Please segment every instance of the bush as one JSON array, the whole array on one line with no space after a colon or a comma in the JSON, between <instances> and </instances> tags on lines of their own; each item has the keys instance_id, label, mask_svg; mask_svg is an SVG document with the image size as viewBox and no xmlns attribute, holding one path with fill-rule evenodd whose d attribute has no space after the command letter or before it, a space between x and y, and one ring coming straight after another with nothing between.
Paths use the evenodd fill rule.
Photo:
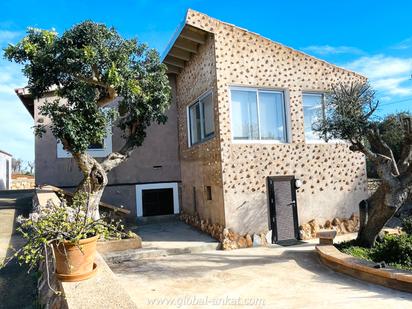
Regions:
<instances>
[{"instance_id":1,"label":"bush","mask_svg":"<svg viewBox=\"0 0 412 309\"><path fill-rule=\"evenodd\" d=\"M383 261L390 265L397 266L395 265L400 265L403 267L412 269L412 236L405 234L399 235L386 235L380 243L377 243L375 247L371 249L370 254L371 259L376 262L379 262Z\"/></svg>"},{"instance_id":2,"label":"bush","mask_svg":"<svg viewBox=\"0 0 412 309\"><path fill-rule=\"evenodd\" d=\"M412 216L410 217L404 218L402 221L402 227L404 232L409 235L412 236Z\"/></svg>"},{"instance_id":3,"label":"bush","mask_svg":"<svg viewBox=\"0 0 412 309\"><path fill-rule=\"evenodd\" d=\"M336 245L337 249L346 254L363 259L372 261L377 263L384 262L390 266L408 270L412 270L412 234L402 234L400 235L385 235L381 242L377 242L374 248L366 248L357 246L356 240L341 243Z\"/></svg>"}]
</instances>

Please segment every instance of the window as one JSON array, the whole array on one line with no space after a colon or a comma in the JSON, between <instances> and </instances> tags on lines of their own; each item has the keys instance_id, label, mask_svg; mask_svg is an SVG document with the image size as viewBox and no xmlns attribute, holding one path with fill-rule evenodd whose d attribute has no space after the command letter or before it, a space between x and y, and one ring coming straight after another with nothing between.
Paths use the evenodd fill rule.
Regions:
<instances>
[{"instance_id":1,"label":"window","mask_svg":"<svg viewBox=\"0 0 412 309\"><path fill-rule=\"evenodd\" d=\"M189 132L189 136L190 146L204 141L214 136L214 114L213 105L212 94L213 93L209 92L202 96L194 103L188 108Z\"/></svg>"},{"instance_id":2,"label":"window","mask_svg":"<svg viewBox=\"0 0 412 309\"><path fill-rule=\"evenodd\" d=\"M313 125L318 121L324 117L324 94L318 93L303 93L303 105L304 121L305 141L318 141L322 140L318 132L313 131Z\"/></svg>"},{"instance_id":3,"label":"window","mask_svg":"<svg viewBox=\"0 0 412 309\"><path fill-rule=\"evenodd\" d=\"M89 145L87 153L92 156L95 157L105 157L112 152L112 135L111 128L108 128L107 132L107 136L99 143L94 143ZM63 145L59 142L57 142L57 158L71 158L72 156L71 154L63 149Z\"/></svg>"},{"instance_id":4,"label":"window","mask_svg":"<svg viewBox=\"0 0 412 309\"><path fill-rule=\"evenodd\" d=\"M277 91L242 88L231 88L231 95L232 134L234 140L266 140L283 142L287 142L286 112L284 96L283 92Z\"/></svg>"},{"instance_id":5,"label":"window","mask_svg":"<svg viewBox=\"0 0 412 309\"><path fill-rule=\"evenodd\" d=\"M206 196L207 200L212 200L212 190L211 186L206 186Z\"/></svg>"}]
</instances>

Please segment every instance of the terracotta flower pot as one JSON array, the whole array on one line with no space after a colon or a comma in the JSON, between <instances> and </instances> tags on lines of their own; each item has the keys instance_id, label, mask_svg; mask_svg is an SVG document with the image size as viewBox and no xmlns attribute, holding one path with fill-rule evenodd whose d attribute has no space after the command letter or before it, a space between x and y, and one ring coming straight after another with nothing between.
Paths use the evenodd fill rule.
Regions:
<instances>
[{"instance_id":1,"label":"terracotta flower pot","mask_svg":"<svg viewBox=\"0 0 412 309\"><path fill-rule=\"evenodd\" d=\"M65 242L53 244L53 248L56 259L56 276L62 281L79 281L87 279L95 275L97 269L95 263L94 263L96 251L96 244L99 236L95 236L89 238L80 240L78 246Z\"/></svg>"}]
</instances>

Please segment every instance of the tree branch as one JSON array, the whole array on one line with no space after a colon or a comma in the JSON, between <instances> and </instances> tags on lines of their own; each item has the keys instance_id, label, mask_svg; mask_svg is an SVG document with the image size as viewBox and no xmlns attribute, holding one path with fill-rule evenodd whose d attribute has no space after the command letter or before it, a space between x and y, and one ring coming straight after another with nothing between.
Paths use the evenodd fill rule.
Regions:
<instances>
[{"instance_id":1,"label":"tree branch","mask_svg":"<svg viewBox=\"0 0 412 309\"><path fill-rule=\"evenodd\" d=\"M97 99L97 104L99 107L103 107L108 103L109 103L115 99L118 95L116 91L112 85L107 84L103 82L98 78L99 74L100 73L93 71L93 77L91 78L85 77L80 75L76 75L75 77L80 80L86 83L104 88L107 92L107 96L104 97L98 100Z\"/></svg>"},{"instance_id":2,"label":"tree branch","mask_svg":"<svg viewBox=\"0 0 412 309\"><path fill-rule=\"evenodd\" d=\"M392 172L393 167L393 163L392 159L384 155L376 153L364 146L361 142L357 141L351 141L352 145L350 147L350 151L356 151L361 152L372 162L373 162L377 170L377 172L381 179L387 183L392 186L396 186L397 180L395 176Z\"/></svg>"},{"instance_id":3,"label":"tree branch","mask_svg":"<svg viewBox=\"0 0 412 309\"><path fill-rule=\"evenodd\" d=\"M392 161L392 171L394 175L398 175L400 174L392 150L383 140L377 127L374 127L366 136L371 146L372 150L388 158Z\"/></svg>"},{"instance_id":4,"label":"tree branch","mask_svg":"<svg viewBox=\"0 0 412 309\"><path fill-rule=\"evenodd\" d=\"M410 165L411 167L412 163L412 132L405 132L405 135L399 160L398 161L398 165L401 173L407 170Z\"/></svg>"},{"instance_id":5,"label":"tree branch","mask_svg":"<svg viewBox=\"0 0 412 309\"><path fill-rule=\"evenodd\" d=\"M119 165L123 162L128 158L129 158L134 147L134 145L133 141L129 138L128 138L123 146L119 151L115 152L112 153L107 156L101 164L102 168L107 172L108 172Z\"/></svg>"}]
</instances>

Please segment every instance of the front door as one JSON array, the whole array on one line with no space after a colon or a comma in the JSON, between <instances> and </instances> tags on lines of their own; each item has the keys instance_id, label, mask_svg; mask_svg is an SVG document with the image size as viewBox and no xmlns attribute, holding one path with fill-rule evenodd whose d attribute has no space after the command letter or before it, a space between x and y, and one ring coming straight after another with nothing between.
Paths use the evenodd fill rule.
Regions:
<instances>
[{"instance_id":1,"label":"front door","mask_svg":"<svg viewBox=\"0 0 412 309\"><path fill-rule=\"evenodd\" d=\"M296 199L295 178L292 176L280 176L276 177L268 177L268 192L269 206L270 224L272 231L272 243L280 243L286 241L297 240L299 236L298 229L297 206Z\"/></svg>"}]
</instances>

